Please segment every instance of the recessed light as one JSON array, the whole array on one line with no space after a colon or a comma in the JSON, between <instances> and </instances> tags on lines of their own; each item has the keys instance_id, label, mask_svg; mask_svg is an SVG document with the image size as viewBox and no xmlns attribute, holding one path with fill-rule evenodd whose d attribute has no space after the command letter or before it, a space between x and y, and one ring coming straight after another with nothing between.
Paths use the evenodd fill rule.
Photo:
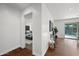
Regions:
<instances>
[{"instance_id":1,"label":"recessed light","mask_svg":"<svg viewBox=\"0 0 79 59\"><path fill-rule=\"evenodd\" d=\"M73 10L71 9L73 8L69 8L69 11Z\"/></svg>"}]
</instances>

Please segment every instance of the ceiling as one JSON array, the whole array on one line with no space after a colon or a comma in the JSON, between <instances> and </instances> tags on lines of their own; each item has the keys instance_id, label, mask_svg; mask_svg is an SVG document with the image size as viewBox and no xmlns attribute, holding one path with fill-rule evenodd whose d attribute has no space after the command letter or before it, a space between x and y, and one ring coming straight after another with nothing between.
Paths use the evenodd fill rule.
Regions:
<instances>
[{"instance_id":1,"label":"ceiling","mask_svg":"<svg viewBox=\"0 0 79 59\"><path fill-rule=\"evenodd\" d=\"M2 5L6 5L7 6L18 10L19 11L23 11L23 10L31 5L31 3L1 3Z\"/></svg>"},{"instance_id":2,"label":"ceiling","mask_svg":"<svg viewBox=\"0 0 79 59\"><path fill-rule=\"evenodd\" d=\"M54 19L58 20L61 19L74 18L75 18L79 17L79 3L46 3L47 6Z\"/></svg>"},{"instance_id":3,"label":"ceiling","mask_svg":"<svg viewBox=\"0 0 79 59\"><path fill-rule=\"evenodd\" d=\"M48 9L50 12L53 18L57 20L61 19L74 18L78 18L79 16L79 3L44 3L47 5ZM33 5L35 3L1 3L4 4L19 11L22 11L26 8Z\"/></svg>"}]
</instances>

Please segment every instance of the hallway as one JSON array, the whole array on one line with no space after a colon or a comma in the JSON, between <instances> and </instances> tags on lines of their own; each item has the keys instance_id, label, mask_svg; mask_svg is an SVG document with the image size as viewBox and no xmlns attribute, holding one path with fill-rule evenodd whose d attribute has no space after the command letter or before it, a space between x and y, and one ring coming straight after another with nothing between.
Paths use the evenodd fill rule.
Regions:
<instances>
[{"instance_id":1,"label":"hallway","mask_svg":"<svg viewBox=\"0 0 79 59\"><path fill-rule=\"evenodd\" d=\"M57 40L56 44L57 42L56 47L55 49L51 49L49 48L45 55L46 56L79 56L79 48L77 44L77 41L76 40L68 39L57 39ZM4 56L32 56L32 51L25 48L26 49L17 48L19 49L16 49L8 53L3 55Z\"/></svg>"},{"instance_id":2,"label":"hallway","mask_svg":"<svg viewBox=\"0 0 79 59\"><path fill-rule=\"evenodd\" d=\"M57 45L56 43L56 48L52 50L52 49L49 48L46 54L46 56L79 56L79 48L77 44L77 41L76 40L68 39L57 39L57 43L56 41Z\"/></svg>"}]
</instances>

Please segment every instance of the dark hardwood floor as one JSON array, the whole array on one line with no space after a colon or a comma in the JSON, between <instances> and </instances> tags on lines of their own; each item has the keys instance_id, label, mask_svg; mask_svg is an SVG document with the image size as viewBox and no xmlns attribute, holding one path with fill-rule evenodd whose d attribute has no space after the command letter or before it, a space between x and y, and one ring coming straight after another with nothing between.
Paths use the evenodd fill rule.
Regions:
<instances>
[{"instance_id":1,"label":"dark hardwood floor","mask_svg":"<svg viewBox=\"0 0 79 59\"><path fill-rule=\"evenodd\" d=\"M26 48L22 49L23 48L18 48L14 50L9 52L9 53L2 55L5 56L32 56L32 50Z\"/></svg>"},{"instance_id":2,"label":"dark hardwood floor","mask_svg":"<svg viewBox=\"0 0 79 59\"><path fill-rule=\"evenodd\" d=\"M79 56L79 48L76 40L68 39L57 39L56 46L56 48L54 49L49 48L45 55L46 56ZM4 56L32 56L32 51L28 49L24 48L26 49L17 48L19 49L16 49L8 53L3 55Z\"/></svg>"},{"instance_id":3,"label":"dark hardwood floor","mask_svg":"<svg viewBox=\"0 0 79 59\"><path fill-rule=\"evenodd\" d=\"M57 39L56 46L56 48L55 49L51 49L49 48L46 54L46 56L79 56L79 47L77 43L77 40L67 39Z\"/></svg>"}]
</instances>

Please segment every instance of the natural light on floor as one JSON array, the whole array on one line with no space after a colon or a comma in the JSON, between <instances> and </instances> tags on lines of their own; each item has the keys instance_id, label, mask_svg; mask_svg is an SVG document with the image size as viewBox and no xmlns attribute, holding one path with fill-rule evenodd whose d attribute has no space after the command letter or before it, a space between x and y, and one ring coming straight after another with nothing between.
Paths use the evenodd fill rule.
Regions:
<instances>
[{"instance_id":1,"label":"natural light on floor","mask_svg":"<svg viewBox=\"0 0 79 59\"><path fill-rule=\"evenodd\" d=\"M73 35L65 35L65 38L68 38L77 39L77 37Z\"/></svg>"}]
</instances>

